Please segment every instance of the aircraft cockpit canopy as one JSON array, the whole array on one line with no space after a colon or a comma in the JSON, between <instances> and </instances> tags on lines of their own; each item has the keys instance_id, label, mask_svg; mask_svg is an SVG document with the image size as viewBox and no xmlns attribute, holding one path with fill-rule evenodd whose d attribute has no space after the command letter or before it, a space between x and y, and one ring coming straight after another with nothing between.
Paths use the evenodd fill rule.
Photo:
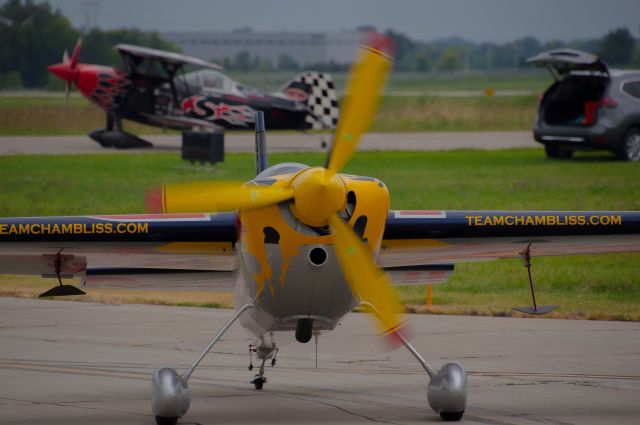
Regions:
<instances>
[{"instance_id":1,"label":"aircraft cockpit canopy","mask_svg":"<svg viewBox=\"0 0 640 425\"><path fill-rule=\"evenodd\" d=\"M175 78L176 82L176 85L180 86L186 84L189 90L193 93L208 89L217 90L231 90L233 81L231 78L215 70L209 69L200 70L188 73L183 76L179 76Z\"/></svg>"},{"instance_id":2,"label":"aircraft cockpit canopy","mask_svg":"<svg viewBox=\"0 0 640 425\"><path fill-rule=\"evenodd\" d=\"M256 176L254 180L258 180L265 179L275 176L287 174L292 173L303 170L310 166L298 163L281 163L266 169Z\"/></svg>"}]
</instances>

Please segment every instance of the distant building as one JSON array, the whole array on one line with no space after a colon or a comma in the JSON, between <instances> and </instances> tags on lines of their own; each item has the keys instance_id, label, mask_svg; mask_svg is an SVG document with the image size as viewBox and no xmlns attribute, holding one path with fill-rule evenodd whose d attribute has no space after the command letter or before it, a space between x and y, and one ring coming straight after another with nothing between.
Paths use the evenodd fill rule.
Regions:
<instances>
[{"instance_id":1,"label":"distant building","mask_svg":"<svg viewBox=\"0 0 640 425\"><path fill-rule=\"evenodd\" d=\"M258 57L270 60L274 66L278 64L280 57L285 54L302 66L319 63L328 63L347 64L353 61L355 51L362 37L360 32L323 33L293 32L256 32L248 30L229 32L162 32L161 36L179 46L185 54L208 60L215 59L221 61L225 58L232 59L245 50L252 57Z\"/></svg>"}]
</instances>

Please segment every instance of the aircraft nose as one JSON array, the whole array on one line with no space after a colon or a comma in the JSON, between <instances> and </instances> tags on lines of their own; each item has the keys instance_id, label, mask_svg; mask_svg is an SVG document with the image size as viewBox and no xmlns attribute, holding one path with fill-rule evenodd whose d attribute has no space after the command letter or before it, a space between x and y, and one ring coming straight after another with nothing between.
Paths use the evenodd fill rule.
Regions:
<instances>
[{"instance_id":1,"label":"aircraft nose","mask_svg":"<svg viewBox=\"0 0 640 425\"><path fill-rule=\"evenodd\" d=\"M48 67L48 71L55 75L59 78L65 81L70 83L75 81L77 74L76 70L72 69L70 65L63 63L52 65Z\"/></svg>"}]
</instances>

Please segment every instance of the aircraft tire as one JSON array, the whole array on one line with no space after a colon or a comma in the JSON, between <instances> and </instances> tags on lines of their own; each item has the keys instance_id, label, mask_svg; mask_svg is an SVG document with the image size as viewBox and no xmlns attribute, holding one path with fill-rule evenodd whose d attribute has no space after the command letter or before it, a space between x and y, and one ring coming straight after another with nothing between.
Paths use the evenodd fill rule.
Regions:
<instances>
[{"instance_id":1,"label":"aircraft tire","mask_svg":"<svg viewBox=\"0 0 640 425\"><path fill-rule=\"evenodd\" d=\"M155 416L155 420L157 425L176 425L179 419L179 417L167 417Z\"/></svg>"},{"instance_id":2,"label":"aircraft tire","mask_svg":"<svg viewBox=\"0 0 640 425\"><path fill-rule=\"evenodd\" d=\"M441 419L446 422L456 422L461 420L463 416L464 412L441 412L440 415Z\"/></svg>"}]
</instances>

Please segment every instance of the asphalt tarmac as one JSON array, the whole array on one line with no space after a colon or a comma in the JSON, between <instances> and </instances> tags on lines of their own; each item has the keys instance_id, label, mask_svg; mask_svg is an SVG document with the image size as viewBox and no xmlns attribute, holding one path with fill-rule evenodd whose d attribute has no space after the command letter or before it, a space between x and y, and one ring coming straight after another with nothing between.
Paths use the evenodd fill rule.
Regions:
<instances>
[{"instance_id":1,"label":"asphalt tarmac","mask_svg":"<svg viewBox=\"0 0 640 425\"><path fill-rule=\"evenodd\" d=\"M365 135L358 150L398 150L419 151L442 150L475 149L541 148L541 145L535 142L530 131L516 131L512 132L429 132L407 133L370 133ZM96 154L164 152L180 152L181 136L176 135L141 136L154 144L154 148L122 150L103 148L87 136L8 136L0 137L0 155L31 154ZM322 147L322 140L330 143L330 135L293 133L267 133L268 152L318 152L325 151L327 147ZM241 152L254 152L254 135L248 131L243 133L226 133L225 138L225 151L230 153Z\"/></svg>"},{"instance_id":2,"label":"asphalt tarmac","mask_svg":"<svg viewBox=\"0 0 640 425\"><path fill-rule=\"evenodd\" d=\"M167 365L183 371L232 313L226 310L136 305L107 305L73 302L0 298L0 424L154 424L150 409L150 379L153 369ZM637 424L640 417L640 323L450 316L410 315L416 348L436 367L447 361L460 361L469 372L469 405L462 423L510 425L550 424ZM182 424L253 424L440 423L439 416L430 410L426 401L427 376L404 348L388 353L382 349L365 314L350 314L336 331L319 337L317 369L314 343L282 345L276 367L267 367L268 382L262 391L255 391L249 382L247 347L251 339L236 323L198 368L190 381L192 400L190 410Z\"/></svg>"}]
</instances>

